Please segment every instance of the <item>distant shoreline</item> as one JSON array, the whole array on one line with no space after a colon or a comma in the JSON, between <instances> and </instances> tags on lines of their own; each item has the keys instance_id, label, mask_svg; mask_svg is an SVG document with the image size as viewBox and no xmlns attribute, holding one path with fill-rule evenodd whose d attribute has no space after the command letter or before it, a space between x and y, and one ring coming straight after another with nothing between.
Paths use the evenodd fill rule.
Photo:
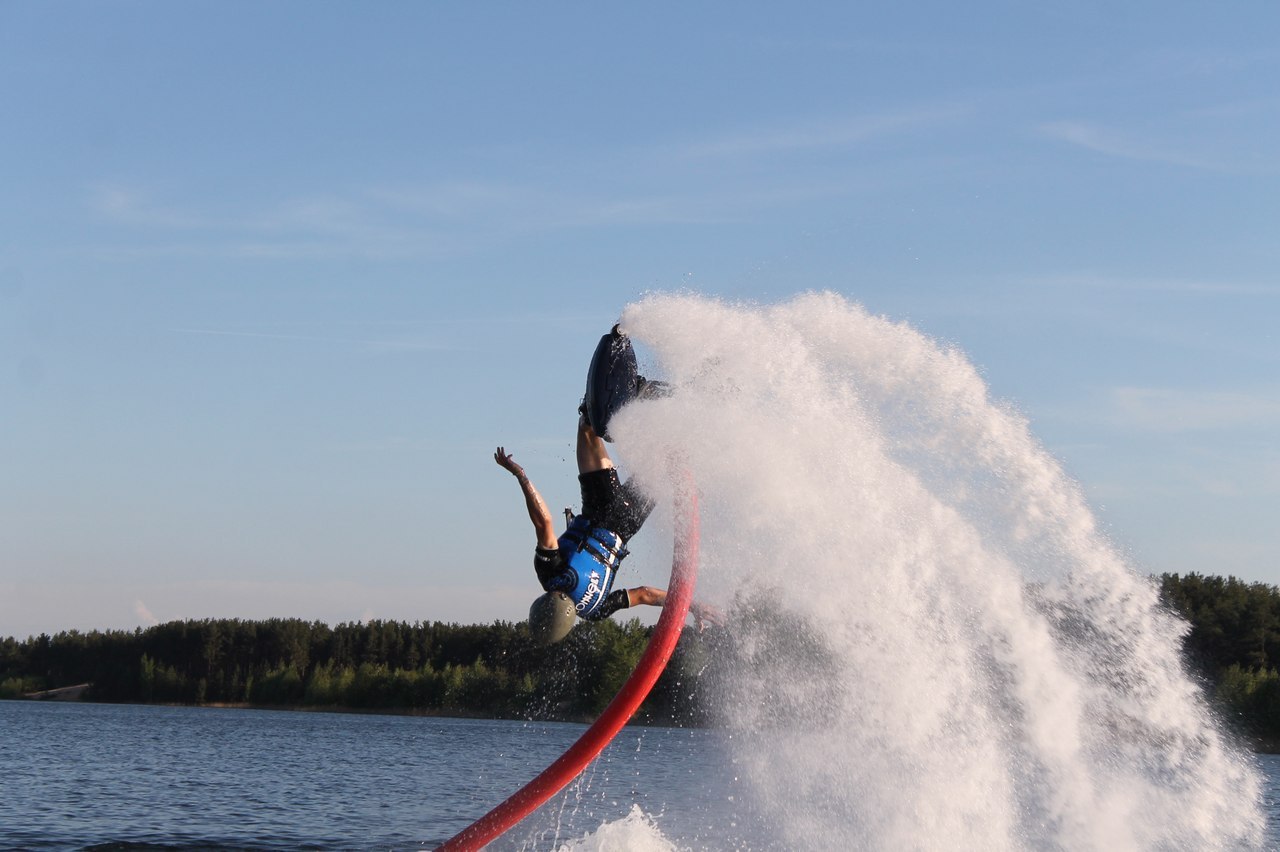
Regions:
<instances>
[{"instance_id":1,"label":"distant shoreline","mask_svg":"<svg viewBox=\"0 0 1280 852\"><path fill-rule=\"evenodd\" d=\"M339 705L263 705L231 702L211 702L199 705L172 704L167 706L211 707L221 709L265 710L275 712L319 712L358 715L377 715L469 719L527 722L537 722L579 724L589 725L596 720L592 717L583 716L571 718L560 717L553 719L534 718L525 716L494 714L464 711L448 711L430 708L401 707L373 708L351 707ZM626 724L650 727L679 727L668 725L655 725L635 717Z\"/></svg>"},{"instance_id":2,"label":"distant shoreline","mask_svg":"<svg viewBox=\"0 0 1280 852\"><path fill-rule=\"evenodd\" d=\"M585 717L545 719L520 716L414 707L393 707L371 708L336 705L277 705L240 702L209 702L198 704L170 702L97 701L81 697L91 684L80 684L72 686L30 693L20 697L0 700L92 704L110 706L133 706L176 707L266 711L271 712L332 713L348 715L402 716L547 723L591 724L595 718ZM651 723L639 718L633 718L626 724L647 727L682 727Z\"/></svg>"}]
</instances>

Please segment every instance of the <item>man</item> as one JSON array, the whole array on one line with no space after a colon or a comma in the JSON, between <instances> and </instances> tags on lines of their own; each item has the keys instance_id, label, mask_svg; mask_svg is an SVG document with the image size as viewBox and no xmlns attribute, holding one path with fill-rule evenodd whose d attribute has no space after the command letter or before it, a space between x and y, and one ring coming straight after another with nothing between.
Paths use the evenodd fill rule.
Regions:
<instances>
[{"instance_id":1,"label":"man","mask_svg":"<svg viewBox=\"0 0 1280 852\"><path fill-rule=\"evenodd\" d=\"M618 566L627 553L625 543L638 532L653 508L653 501L637 489L632 480L622 484L604 442L583 417L579 420L576 451L583 512L571 520L564 535L557 537L550 510L520 465L501 447L496 448L494 461L517 477L538 539L533 566L546 593L532 607L530 622L536 640L545 643L558 641L573 627L573 616L591 620L604 619L619 610L639 605L664 606L667 590L648 586L612 590ZM714 610L695 603L689 608L700 631L706 622L719 620Z\"/></svg>"}]
</instances>

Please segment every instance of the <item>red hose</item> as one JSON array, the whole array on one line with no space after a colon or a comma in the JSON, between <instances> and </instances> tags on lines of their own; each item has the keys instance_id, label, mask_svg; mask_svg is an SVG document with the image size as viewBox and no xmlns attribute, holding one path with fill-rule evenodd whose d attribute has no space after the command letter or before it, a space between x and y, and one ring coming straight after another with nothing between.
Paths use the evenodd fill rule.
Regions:
<instances>
[{"instance_id":1,"label":"red hose","mask_svg":"<svg viewBox=\"0 0 1280 852\"><path fill-rule=\"evenodd\" d=\"M492 810L439 847L440 852L467 852L479 849L514 826L577 777L617 734L639 707L668 663L681 633L692 598L696 579L699 545L699 519L696 493L690 480L678 496L676 516L679 524L676 533L671 580L666 601L650 642L632 674L602 714L565 753L539 775Z\"/></svg>"}]
</instances>

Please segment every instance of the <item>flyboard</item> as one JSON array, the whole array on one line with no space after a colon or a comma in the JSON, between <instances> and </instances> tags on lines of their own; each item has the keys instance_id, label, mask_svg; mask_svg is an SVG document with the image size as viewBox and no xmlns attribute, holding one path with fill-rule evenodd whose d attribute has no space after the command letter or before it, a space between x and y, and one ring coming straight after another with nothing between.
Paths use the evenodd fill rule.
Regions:
<instances>
[{"instance_id":1,"label":"flyboard","mask_svg":"<svg viewBox=\"0 0 1280 852\"><path fill-rule=\"evenodd\" d=\"M670 659L684 625L696 581L699 547L699 518L696 491L689 475L676 495L675 516L677 525L673 554L673 564L667 599L650 641L634 671L602 714L569 749L543 772L481 818L437 848L441 852L468 852L479 849L517 824L576 778L622 729L651 690ZM585 414L599 436L604 437L610 417L635 395L637 384L636 361L629 342L616 328L600 340L589 371Z\"/></svg>"},{"instance_id":2,"label":"flyboard","mask_svg":"<svg viewBox=\"0 0 1280 852\"><path fill-rule=\"evenodd\" d=\"M596 434L606 441L613 440L608 434L608 424L614 414L637 395L640 385L636 356L629 340L616 324L609 333L601 337L590 363L583 402L583 412Z\"/></svg>"}]
</instances>

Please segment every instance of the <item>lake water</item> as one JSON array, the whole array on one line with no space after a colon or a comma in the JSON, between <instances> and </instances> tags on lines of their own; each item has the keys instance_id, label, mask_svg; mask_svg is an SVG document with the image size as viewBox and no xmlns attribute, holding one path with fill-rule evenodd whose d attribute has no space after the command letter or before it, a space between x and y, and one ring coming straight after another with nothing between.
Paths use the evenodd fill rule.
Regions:
<instances>
[{"instance_id":1,"label":"lake water","mask_svg":"<svg viewBox=\"0 0 1280 852\"><path fill-rule=\"evenodd\" d=\"M10 701L0 703L0 849L40 850L161 848L168 849L336 849L369 850L434 848L534 776L579 736L582 725L413 717ZM625 729L584 776L490 848L513 849L784 849L738 784L723 732L638 727ZM1268 848L1280 848L1280 759L1258 756L1267 780Z\"/></svg>"},{"instance_id":2,"label":"lake water","mask_svg":"<svg viewBox=\"0 0 1280 852\"><path fill-rule=\"evenodd\" d=\"M0 849L164 848L169 849L431 849L468 825L558 757L585 730L582 725L460 719L220 709L0 701ZM584 837L608 823L606 831L625 848L772 849L767 830L747 813L719 747L721 734L706 731L635 727L625 729L582 778L490 848L500 849L594 848Z\"/></svg>"}]
</instances>

